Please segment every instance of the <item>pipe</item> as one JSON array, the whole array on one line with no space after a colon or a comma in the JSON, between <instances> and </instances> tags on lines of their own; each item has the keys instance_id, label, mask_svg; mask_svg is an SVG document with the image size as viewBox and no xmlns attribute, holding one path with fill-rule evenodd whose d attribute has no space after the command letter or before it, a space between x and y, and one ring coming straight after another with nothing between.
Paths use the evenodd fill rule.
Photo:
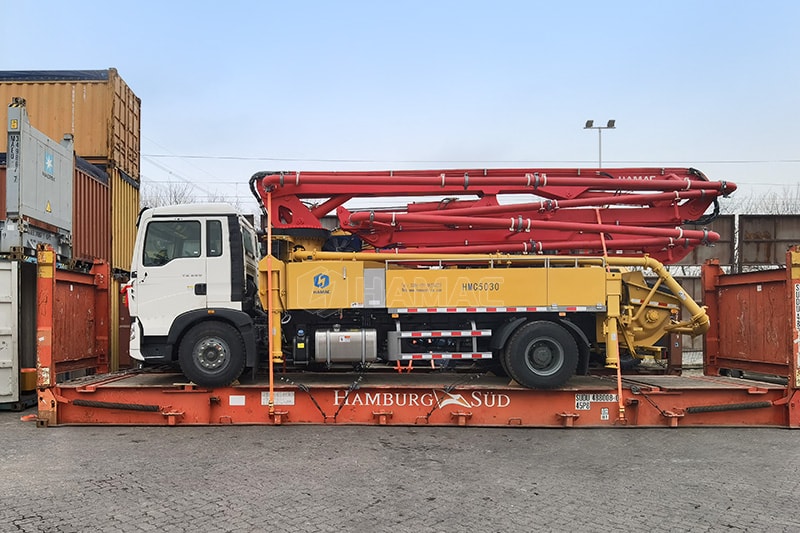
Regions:
<instances>
[{"instance_id":1,"label":"pipe","mask_svg":"<svg viewBox=\"0 0 800 533\"><path fill-rule=\"evenodd\" d=\"M593 196L586 198L564 199L554 200L548 205L546 200L513 204L505 204L463 207L452 207L436 211L437 214L448 216L464 215L469 216L478 216L507 213L511 208L516 213L527 210L534 211L554 211L560 209L614 205L648 205L654 202L676 201L700 199L707 199L710 205L713 195L708 195L707 191L696 190L679 192L667 192L647 194L611 194L600 196Z\"/></svg>"},{"instance_id":2,"label":"pipe","mask_svg":"<svg viewBox=\"0 0 800 533\"><path fill-rule=\"evenodd\" d=\"M274 186L280 188L307 185L348 185L352 187L362 187L366 185L388 185L395 188L412 187L432 187L425 194L438 190L448 189L465 191L480 187L511 187L520 192L531 192L539 188L533 183L529 174L519 175L523 171L517 170L518 174L513 176L469 176L466 180L463 174L452 174L448 177L444 172L436 176L412 175L394 175L384 172L348 173L317 173L311 172L289 173L285 175L296 175L295 179L282 180L283 173L268 175L262 178L262 187ZM590 189L631 190L646 191L650 190L677 191L702 190L730 194L737 187L731 182L715 182L686 178L642 180L629 180L601 177L562 177L549 174L540 187L580 187ZM406 195L423 194L420 190L411 191Z\"/></svg>"},{"instance_id":3,"label":"pipe","mask_svg":"<svg viewBox=\"0 0 800 533\"><path fill-rule=\"evenodd\" d=\"M269 190L266 195L267 197L267 259L266 263L268 272L267 279L267 302L268 324L268 346L269 390L268 407L270 416L274 416L274 371L273 350L274 346L273 331L273 309L274 311L272 279L273 274L272 265L272 225L271 221L272 213L272 194Z\"/></svg>"},{"instance_id":4,"label":"pipe","mask_svg":"<svg viewBox=\"0 0 800 533\"><path fill-rule=\"evenodd\" d=\"M618 411L619 415L619 420L625 422L625 409L622 391L622 379L619 352L618 326L617 317L613 316L608 316L605 324L606 346L606 360L605 364L606 368L616 368L617 378Z\"/></svg>"},{"instance_id":5,"label":"pipe","mask_svg":"<svg viewBox=\"0 0 800 533\"><path fill-rule=\"evenodd\" d=\"M611 258L607 259L610 265L619 266L636 266L649 269L654 272L678 299L691 315L691 320L668 326L664 329L670 332L688 334L694 337L703 334L708 331L710 324L709 318L704 309L693 300L676 280L671 275L662 263L650 257L634 258Z\"/></svg>"},{"instance_id":6,"label":"pipe","mask_svg":"<svg viewBox=\"0 0 800 533\"><path fill-rule=\"evenodd\" d=\"M595 239L552 241L543 241L529 240L498 244L476 244L441 246L423 246L399 249L400 254L414 253L443 254L477 253L481 254L504 253L536 253L546 251L569 250L581 250L585 249L598 250L602 249L602 242L599 237ZM700 245L703 241L691 240L684 240L679 244L669 237L655 237L643 239L636 238L624 239L613 239L606 241L608 248L615 250L641 251L646 248L654 246L668 248L678 246L682 248Z\"/></svg>"},{"instance_id":7,"label":"pipe","mask_svg":"<svg viewBox=\"0 0 800 533\"><path fill-rule=\"evenodd\" d=\"M360 222L372 223L377 222L401 224L405 222L421 224L439 224L443 226L461 225L472 228L508 228L509 232L527 232L534 229L576 231L591 233L606 233L666 237L681 240L686 239L701 240L705 239L712 242L719 239L719 235L712 232L697 230L685 230L679 227L670 229L639 226L629 226L609 224L556 221L526 219L519 217L497 218L481 218L462 216L455 216L376 212L375 211L351 213L349 221L350 225L354 227Z\"/></svg>"}]
</instances>

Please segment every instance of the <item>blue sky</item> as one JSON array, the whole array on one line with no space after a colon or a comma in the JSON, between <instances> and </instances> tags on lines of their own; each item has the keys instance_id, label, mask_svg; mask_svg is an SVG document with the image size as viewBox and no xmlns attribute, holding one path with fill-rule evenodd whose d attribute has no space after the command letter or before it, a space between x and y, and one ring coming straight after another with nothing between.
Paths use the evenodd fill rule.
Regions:
<instances>
[{"instance_id":1,"label":"blue sky","mask_svg":"<svg viewBox=\"0 0 800 533\"><path fill-rule=\"evenodd\" d=\"M95 69L114 67L142 100L143 182L192 181L203 190L247 202L249 176L258 170L437 168L525 166L596 167L598 155L597 132L583 130L584 121L616 119L617 129L603 133L603 166L694 166L713 179L736 181L743 196L800 184L800 68L799 1L553 2L410 1L406 2L202 2L25 2L0 0L5 21L0 40L0 70Z\"/></svg>"}]
</instances>

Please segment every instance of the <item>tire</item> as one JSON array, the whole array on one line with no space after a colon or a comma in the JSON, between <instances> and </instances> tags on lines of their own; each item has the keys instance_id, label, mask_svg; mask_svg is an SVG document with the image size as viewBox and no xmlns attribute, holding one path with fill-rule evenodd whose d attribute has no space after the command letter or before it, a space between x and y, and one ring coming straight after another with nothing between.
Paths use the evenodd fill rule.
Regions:
<instances>
[{"instance_id":1,"label":"tire","mask_svg":"<svg viewBox=\"0 0 800 533\"><path fill-rule=\"evenodd\" d=\"M505 367L504 356L502 352L495 352L491 360L486 360L482 363L481 368L488 372L490 372L498 377L508 377L509 375Z\"/></svg>"},{"instance_id":2,"label":"tire","mask_svg":"<svg viewBox=\"0 0 800 533\"><path fill-rule=\"evenodd\" d=\"M519 327L509 339L504 353L505 367L511 377L526 388L549 389L563 386L575 373L578 360L578 347L573 337L563 326L547 321L527 322Z\"/></svg>"},{"instance_id":3,"label":"tire","mask_svg":"<svg viewBox=\"0 0 800 533\"><path fill-rule=\"evenodd\" d=\"M225 323L217 322L204 322L194 326L184 335L179 347L179 361L181 369L185 376L198 385L205 387L218 387L230 385L240 376L245 366L245 353L244 344L241 336L235 328Z\"/></svg>"}]
</instances>

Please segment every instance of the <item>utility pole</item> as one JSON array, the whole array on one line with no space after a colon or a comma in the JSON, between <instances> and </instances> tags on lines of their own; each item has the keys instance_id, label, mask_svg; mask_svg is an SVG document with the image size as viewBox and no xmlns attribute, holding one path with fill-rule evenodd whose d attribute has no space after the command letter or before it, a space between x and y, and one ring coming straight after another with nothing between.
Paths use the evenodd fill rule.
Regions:
<instances>
[{"instance_id":1,"label":"utility pole","mask_svg":"<svg viewBox=\"0 0 800 533\"><path fill-rule=\"evenodd\" d=\"M595 126L593 120L587 120L585 124L584 129L594 129L598 131L598 168L602 168L602 130L607 129L615 129L615 120L611 119L612 120L608 120L607 125L603 126Z\"/></svg>"}]
</instances>

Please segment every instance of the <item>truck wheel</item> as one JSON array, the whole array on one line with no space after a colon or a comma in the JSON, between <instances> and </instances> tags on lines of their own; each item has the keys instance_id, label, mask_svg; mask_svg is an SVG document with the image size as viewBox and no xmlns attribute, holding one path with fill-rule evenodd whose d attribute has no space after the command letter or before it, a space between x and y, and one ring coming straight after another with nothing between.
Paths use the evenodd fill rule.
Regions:
<instances>
[{"instance_id":1,"label":"truck wheel","mask_svg":"<svg viewBox=\"0 0 800 533\"><path fill-rule=\"evenodd\" d=\"M236 329L227 324L219 322L205 322L194 326L186 333L179 346L179 358L180 366L185 376L198 385L206 387L217 387L229 385L241 375L245 365L244 344L241 337Z\"/></svg>"},{"instance_id":2,"label":"truck wheel","mask_svg":"<svg viewBox=\"0 0 800 533\"><path fill-rule=\"evenodd\" d=\"M525 323L514 332L507 343L504 355L506 369L512 378L525 387L546 389L560 387L575 373L578 360L577 344L571 334L561 326L546 320Z\"/></svg>"}]
</instances>

